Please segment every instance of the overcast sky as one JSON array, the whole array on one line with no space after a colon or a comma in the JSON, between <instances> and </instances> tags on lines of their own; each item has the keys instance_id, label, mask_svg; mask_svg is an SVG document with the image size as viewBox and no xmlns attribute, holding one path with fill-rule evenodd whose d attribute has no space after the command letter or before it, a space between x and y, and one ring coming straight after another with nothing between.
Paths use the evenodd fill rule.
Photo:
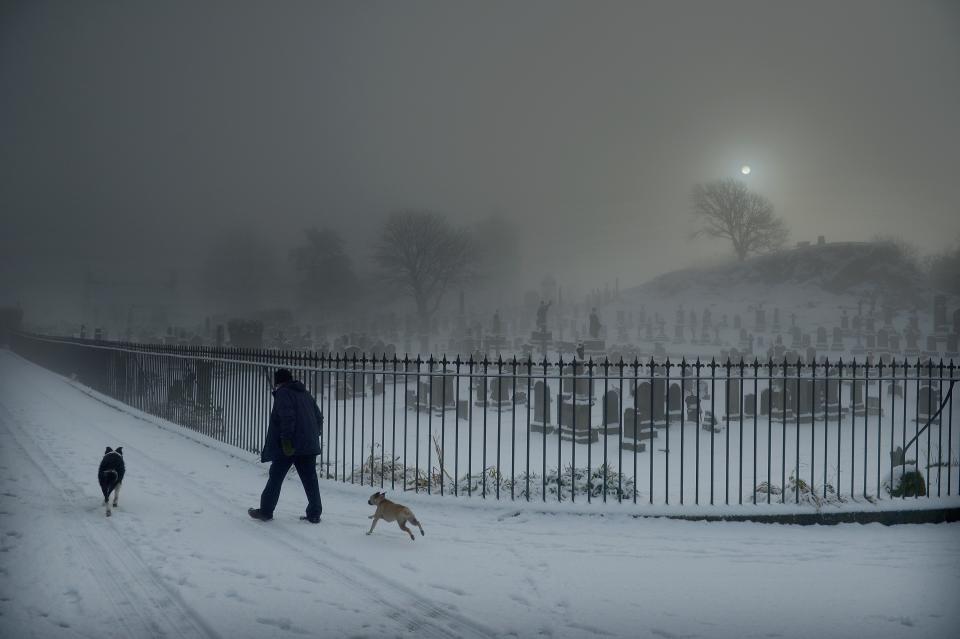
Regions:
<instances>
[{"instance_id":1,"label":"overcast sky","mask_svg":"<svg viewBox=\"0 0 960 639\"><path fill-rule=\"evenodd\" d=\"M331 225L345 233L352 250L365 257L375 225L392 209L414 207L436 210L466 222L494 213L515 219L528 250L518 280L535 284L549 270L573 286L587 286L620 277L623 287L728 250L720 242L688 241L691 186L698 182L736 175L744 162L753 166L750 185L770 198L793 232L791 239L869 239L877 234L898 234L932 251L960 235L960 3L951 1L709 2L46 2L0 3L0 266L0 303L61 294L85 271L140 277L172 262L188 280L204 244L230 227L251 227L284 248L305 225Z\"/></svg>"}]
</instances>

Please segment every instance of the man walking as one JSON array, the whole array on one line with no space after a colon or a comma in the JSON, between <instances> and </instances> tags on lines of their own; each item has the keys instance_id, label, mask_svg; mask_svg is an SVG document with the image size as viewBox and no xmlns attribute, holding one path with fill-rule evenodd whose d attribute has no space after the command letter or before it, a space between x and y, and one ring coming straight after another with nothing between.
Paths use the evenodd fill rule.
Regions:
<instances>
[{"instance_id":1,"label":"man walking","mask_svg":"<svg viewBox=\"0 0 960 639\"><path fill-rule=\"evenodd\" d=\"M261 495L260 509L248 508L249 517L263 521L272 519L284 479L293 464L296 468L308 500L305 516L300 519L319 524L322 507L316 470L316 457L321 451L320 441L323 418L315 400L300 381L294 381L291 371L287 369L278 369L274 375L273 405L261 457L261 462L271 462L268 481Z\"/></svg>"}]
</instances>

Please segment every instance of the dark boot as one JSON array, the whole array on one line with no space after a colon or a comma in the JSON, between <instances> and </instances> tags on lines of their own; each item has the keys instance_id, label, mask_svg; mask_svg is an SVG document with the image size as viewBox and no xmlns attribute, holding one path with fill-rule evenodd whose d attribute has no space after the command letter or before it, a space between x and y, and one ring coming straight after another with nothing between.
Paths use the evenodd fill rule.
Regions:
<instances>
[{"instance_id":1,"label":"dark boot","mask_svg":"<svg viewBox=\"0 0 960 639\"><path fill-rule=\"evenodd\" d=\"M272 519L272 515L267 515L263 513L260 509L248 508L248 513L251 518L261 521L269 521Z\"/></svg>"},{"instance_id":2,"label":"dark boot","mask_svg":"<svg viewBox=\"0 0 960 639\"><path fill-rule=\"evenodd\" d=\"M301 516L300 519L302 521L308 521L311 523L316 524L320 523L320 519L319 515L315 516Z\"/></svg>"}]
</instances>

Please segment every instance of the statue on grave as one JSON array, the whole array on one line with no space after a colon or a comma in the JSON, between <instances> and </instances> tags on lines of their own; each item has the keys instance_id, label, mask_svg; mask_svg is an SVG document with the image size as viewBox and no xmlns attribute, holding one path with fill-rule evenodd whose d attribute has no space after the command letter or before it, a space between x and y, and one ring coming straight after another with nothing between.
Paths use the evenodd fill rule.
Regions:
<instances>
[{"instance_id":1,"label":"statue on grave","mask_svg":"<svg viewBox=\"0 0 960 639\"><path fill-rule=\"evenodd\" d=\"M537 324L538 332L543 333L547 333L547 312L553 300L549 301L541 301L537 311Z\"/></svg>"},{"instance_id":2,"label":"statue on grave","mask_svg":"<svg viewBox=\"0 0 960 639\"><path fill-rule=\"evenodd\" d=\"M498 336L502 334L502 325L499 313L499 310L496 310L493 316L493 320L492 329L493 335Z\"/></svg>"},{"instance_id":3,"label":"statue on grave","mask_svg":"<svg viewBox=\"0 0 960 639\"><path fill-rule=\"evenodd\" d=\"M601 327L600 322L598 316L596 312L596 308L593 308L590 315L589 322L589 331L591 338L595 340L600 338L599 337Z\"/></svg>"}]
</instances>

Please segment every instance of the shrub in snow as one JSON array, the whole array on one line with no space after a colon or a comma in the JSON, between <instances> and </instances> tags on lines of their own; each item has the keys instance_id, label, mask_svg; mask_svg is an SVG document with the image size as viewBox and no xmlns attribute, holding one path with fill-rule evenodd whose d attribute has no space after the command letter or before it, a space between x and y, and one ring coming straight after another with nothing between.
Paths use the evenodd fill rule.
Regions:
<instances>
[{"instance_id":1,"label":"shrub in snow","mask_svg":"<svg viewBox=\"0 0 960 639\"><path fill-rule=\"evenodd\" d=\"M809 483L803 479L796 476L796 470L793 470L789 478L786 491L782 490L778 485L763 482L757 486L756 491L755 503L762 503L767 501L767 497L769 493L771 502L784 500L789 503L800 503L814 506L818 511L825 504L840 503L844 500L830 483L820 486ZM773 496L779 496L776 500Z\"/></svg>"},{"instance_id":2,"label":"shrub in snow","mask_svg":"<svg viewBox=\"0 0 960 639\"><path fill-rule=\"evenodd\" d=\"M547 471L545 479L546 496L550 499L562 501L571 499L575 488L576 496L603 498L605 485L608 499L632 499L634 484L633 478L621 475L607 466L604 478L604 466L593 468L588 473L586 468L574 468L569 465L561 472L556 468ZM495 493L499 484L501 498L506 494L513 494L514 498L535 500L544 498L544 477L537 473L520 473L512 480L494 467L488 467L483 475L474 475L470 478L462 477L458 483L458 490L462 493L467 492L468 486L474 494L483 491L483 480L486 479L486 494Z\"/></svg>"},{"instance_id":3,"label":"shrub in snow","mask_svg":"<svg viewBox=\"0 0 960 639\"><path fill-rule=\"evenodd\" d=\"M904 497L925 496L927 492L925 479L922 473L914 469L910 470L908 466L895 466L883 486L892 497Z\"/></svg>"},{"instance_id":4,"label":"shrub in snow","mask_svg":"<svg viewBox=\"0 0 960 639\"><path fill-rule=\"evenodd\" d=\"M780 495L782 491L779 486L765 482L761 482L755 489L755 493L756 495L754 499L755 503L767 502L767 495L770 495L770 501L774 501L773 496Z\"/></svg>"}]
</instances>

